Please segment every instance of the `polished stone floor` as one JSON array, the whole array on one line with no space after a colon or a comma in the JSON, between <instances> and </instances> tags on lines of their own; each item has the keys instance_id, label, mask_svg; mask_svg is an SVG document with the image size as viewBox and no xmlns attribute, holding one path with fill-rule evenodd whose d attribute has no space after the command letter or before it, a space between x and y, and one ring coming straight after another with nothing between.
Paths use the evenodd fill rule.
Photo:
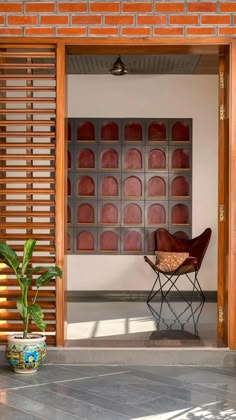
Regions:
<instances>
[{"instance_id":1,"label":"polished stone floor","mask_svg":"<svg viewBox=\"0 0 236 420\"><path fill-rule=\"evenodd\" d=\"M144 366L60 365L45 365L37 372L31 375L23 375L12 373L7 365L0 365L0 420L7 420L54 419L61 420L79 419L88 420L120 420L124 419L149 420L181 420L188 419L195 420L208 419L218 420L236 419L236 367L232 366L203 367L199 366Z\"/></svg>"},{"instance_id":2,"label":"polished stone floor","mask_svg":"<svg viewBox=\"0 0 236 420\"><path fill-rule=\"evenodd\" d=\"M154 302L151 307L147 306L146 302L82 302L68 302L67 346L112 347L171 347L180 346L187 347L191 346L198 347L222 347L223 344L217 340L217 326L216 322L217 312L217 308L216 303L207 302L203 304L200 302L193 302L191 307L181 302L171 302L162 306L158 302Z\"/></svg>"}]
</instances>

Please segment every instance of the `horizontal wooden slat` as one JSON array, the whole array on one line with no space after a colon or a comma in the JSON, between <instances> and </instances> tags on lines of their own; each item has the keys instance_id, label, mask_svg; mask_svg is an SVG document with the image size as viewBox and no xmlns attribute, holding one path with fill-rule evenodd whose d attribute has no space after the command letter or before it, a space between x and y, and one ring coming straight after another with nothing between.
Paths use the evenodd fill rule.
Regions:
<instances>
[{"instance_id":1,"label":"horizontal wooden slat","mask_svg":"<svg viewBox=\"0 0 236 420\"><path fill-rule=\"evenodd\" d=\"M40 132L38 131L26 131L22 132L18 131L10 132L12 131L9 131L5 132L0 132L0 138L12 138L12 137L16 138L25 137L23 138L30 137L36 137L34 138L40 137L44 137L51 138L55 137L55 132L47 131ZM16 145L15 147L17 148ZM8 148L7 146L6 149Z\"/></svg>"},{"instance_id":2,"label":"horizontal wooden slat","mask_svg":"<svg viewBox=\"0 0 236 420\"><path fill-rule=\"evenodd\" d=\"M44 189L40 188L31 189L27 188L23 189L15 188L10 189L5 188L7 189L0 189L0 195L8 195L15 194L19 195L24 194L32 194L37 195L45 194L49 195L53 193L54 192L50 189Z\"/></svg>"},{"instance_id":3,"label":"horizontal wooden slat","mask_svg":"<svg viewBox=\"0 0 236 420\"><path fill-rule=\"evenodd\" d=\"M19 290L1 290L0 288L0 298L15 298L21 295L21 291ZM38 293L38 298L51 298L49 299L55 298L55 291L49 290L40 290ZM32 298L34 298L35 294L35 291L29 289L28 294L29 299Z\"/></svg>"},{"instance_id":4,"label":"horizontal wooden slat","mask_svg":"<svg viewBox=\"0 0 236 420\"><path fill-rule=\"evenodd\" d=\"M5 301L0 301L0 310L9 309L16 309L16 301L14 300L3 300ZM52 302L40 301L40 305L43 310L54 310L56 306L55 303L56 302L50 301ZM1 326L0 329L1 331Z\"/></svg>"},{"instance_id":5,"label":"horizontal wooden slat","mask_svg":"<svg viewBox=\"0 0 236 420\"><path fill-rule=\"evenodd\" d=\"M1 222L1 228L3 228L14 229L12 228L21 229L26 228L31 229L52 229L55 227L55 223L45 222L35 222L31 223L27 222Z\"/></svg>"},{"instance_id":6,"label":"horizontal wooden slat","mask_svg":"<svg viewBox=\"0 0 236 420\"><path fill-rule=\"evenodd\" d=\"M10 109L2 108L4 109L0 109L0 114L5 114L3 115L10 114L31 114L29 115L37 114L54 115L55 117L55 109L44 108L40 109L16 109Z\"/></svg>"},{"instance_id":7,"label":"horizontal wooden slat","mask_svg":"<svg viewBox=\"0 0 236 420\"><path fill-rule=\"evenodd\" d=\"M27 200L29 199L22 200L20 199L12 200L8 199L10 200L1 200L0 203L0 207L3 206L26 206L30 205L39 206L53 206L55 205L55 201L53 200L46 200L48 199L42 200L37 200L37 202L34 201L36 200Z\"/></svg>"},{"instance_id":8,"label":"horizontal wooden slat","mask_svg":"<svg viewBox=\"0 0 236 420\"><path fill-rule=\"evenodd\" d=\"M10 178L6 177L5 179L1 179L0 177L0 184L14 184L25 183L23 184L31 183L35 183L39 184L39 183L43 184L46 183L54 184L55 182L56 181L52 178L45 177L35 178L28 177L20 178Z\"/></svg>"},{"instance_id":9,"label":"horizontal wooden slat","mask_svg":"<svg viewBox=\"0 0 236 420\"><path fill-rule=\"evenodd\" d=\"M55 67L54 63L20 63L16 62L14 63L10 63L5 61L5 62L0 63L0 70L3 69L6 71L8 70L6 69L17 69L15 70L22 69L26 69L24 70L33 69L50 69Z\"/></svg>"},{"instance_id":10,"label":"horizontal wooden slat","mask_svg":"<svg viewBox=\"0 0 236 420\"><path fill-rule=\"evenodd\" d=\"M28 120L24 119L26 120L0 120L0 126L17 126L21 125L26 126L55 126L55 121L45 120Z\"/></svg>"},{"instance_id":11,"label":"horizontal wooden slat","mask_svg":"<svg viewBox=\"0 0 236 420\"><path fill-rule=\"evenodd\" d=\"M35 143L31 142L27 143L23 142L25 143L0 143L0 149L20 149L18 148L28 149L32 148L33 149L45 149L51 150L55 149L55 143ZM29 137L27 136L25 135L25 137ZM4 137L3 135L2 137Z\"/></svg>"},{"instance_id":12,"label":"horizontal wooden slat","mask_svg":"<svg viewBox=\"0 0 236 420\"><path fill-rule=\"evenodd\" d=\"M35 103L39 102L48 103L55 103L55 98L49 97L0 97L0 104L8 103L12 102L16 103L20 102L19 103L23 102L24 103Z\"/></svg>"},{"instance_id":13,"label":"horizontal wooden slat","mask_svg":"<svg viewBox=\"0 0 236 420\"><path fill-rule=\"evenodd\" d=\"M42 166L37 163L37 166L30 166L20 165L10 166L10 165L6 167L7 166L1 167L0 165L0 172L9 172L13 171L16 172L20 171L27 172L47 172L52 173L50 172L55 172L55 168L51 166Z\"/></svg>"},{"instance_id":14,"label":"horizontal wooden slat","mask_svg":"<svg viewBox=\"0 0 236 420\"><path fill-rule=\"evenodd\" d=\"M15 52L7 51L3 51L5 52L0 52L0 57L5 58L30 58L54 58L55 56L55 52L45 52L47 51L41 52L32 52L28 51L26 52L20 51L22 52L17 51Z\"/></svg>"},{"instance_id":15,"label":"horizontal wooden slat","mask_svg":"<svg viewBox=\"0 0 236 420\"><path fill-rule=\"evenodd\" d=\"M15 234L9 233L1 233L0 238L1 241L6 240L14 240L14 241L31 239L34 238L35 235L34 234L30 234L14 233ZM49 240L53 241L55 240L55 236L52 234L45 234L37 233L37 240L42 240L49 241Z\"/></svg>"},{"instance_id":16,"label":"horizontal wooden slat","mask_svg":"<svg viewBox=\"0 0 236 420\"><path fill-rule=\"evenodd\" d=\"M2 323L1 326L1 331L14 331L18 332L23 331L23 327L22 323L16 324L18 323ZM55 330L55 324L48 324L47 323L45 332L54 332ZM34 324L30 324L28 330L29 332L40 331Z\"/></svg>"},{"instance_id":17,"label":"horizontal wooden slat","mask_svg":"<svg viewBox=\"0 0 236 420\"><path fill-rule=\"evenodd\" d=\"M55 75L44 75L46 74L36 75L25 74L21 75L17 74L12 74L4 75L6 74L1 74L1 79L4 80L11 80L9 79L18 80L42 80L40 79L47 80L55 80Z\"/></svg>"},{"instance_id":18,"label":"horizontal wooden slat","mask_svg":"<svg viewBox=\"0 0 236 420\"><path fill-rule=\"evenodd\" d=\"M11 160L53 160L55 159L55 155L47 154L49 155L41 154L20 154L16 155L0 155L0 161Z\"/></svg>"},{"instance_id":19,"label":"horizontal wooden slat","mask_svg":"<svg viewBox=\"0 0 236 420\"><path fill-rule=\"evenodd\" d=\"M19 285L17 280L16 279L12 279L8 278L6 279L0 279L0 287L9 287L7 288L14 287L18 287ZM44 286L47 287L55 287L55 281L50 281ZM5 270L0 270L0 276L5 275L1 272ZM43 274L43 271L42 272ZM43 289L43 286L42 287Z\"/></svg>"},{"instance_id":20,"label":"horizontal wooden slat","mask_svg":"<svg viewBox=\"0 0 236 420\"><path fill-rule=\"evenodd\" d=\"M20 314L17 313L19 312L12 312L4 311L0 311L0 321L5 320L10 321L8 320L14 321L21 320L21 318ZM44 320L47 321L55 321L55 314L53 313L44 313ZM1 328L1 323L0 325L0 330Z\"/></svg>"},{"instance_id":21,"label":"horizontal wooden slat","mask_svg":"<svg viewBox=\"0 0 236 420\"><path fill-rule=\"evenodd\" d=\"M1 211L1 217L20 217L38 217L42 218L46 217L47 218L55 216L53 211L44 211L46 212L40 211ZM1 203L0 201L0 205L1 207ZM28 205L27 202L26 205Z\"/></svg>"}]
</instances>

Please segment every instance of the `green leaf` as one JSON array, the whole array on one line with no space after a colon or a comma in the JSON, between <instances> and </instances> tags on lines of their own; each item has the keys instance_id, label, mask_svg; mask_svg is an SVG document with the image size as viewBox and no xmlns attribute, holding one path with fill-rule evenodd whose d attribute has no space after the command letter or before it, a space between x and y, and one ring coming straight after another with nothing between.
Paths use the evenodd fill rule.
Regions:
<instances>
[{"instance_id":1,"label":"green leaf","mask_svg":"<svg viewBox=\"0 0 236 420\"><path fill-rule=\"evenodd\" d=\"M28 312L35 324L39 329L44 331L46 327L46 325L44 321L43 320L44 316L40 307L38 304L33 304L29 306L28 307Z\"/></svg>"},{"instance_id":2,"label":"green leaf","mask_svg":"<svg viewBox=\"0 0 236 420\"><path fill-rule=\"evenodd\" d=\"M36 242L36 240L34 239L29 239L25 242L24 247L23 259L22 266L22 275L24 275L29 262L32 256L33 252Z\"/></svg>"},{"instance_id":3,"label":"green leaf","mask_svg":"<svg viewBox=\"0 0 236 420\"><path fill-rule=\"evenodd\" d=\"M17 310L18 310L22 318L24 318L24 314L25 310L22 300L22 298L20 295L17 299L16 306L17 306Z\"/></svg>"},{"instance_id":4,"label":"green leaf","mask_svg":"<svg viewBox=\"0 0 236 420\"><path fill-rule=\"evenodd\" d=\"M45 284L51 280L56 277L62 277L62 272L60 268L56 266L51 266L49 267L45 267L42 269L46 270L43 274L36 279L35 283L37 287L38 288L44 284Z\"/></svg>"},{"instance_id":5,"label":"green leaf","mask_svg":"<svg viewBox=\"0 0 236 420\"><path fill-rule=\"evenodd\" d=\"M16 275L17 275L20 262L19 261L17 254L6 244L2 242L0 242L0 259L9 267L13 270Z\"/></svg>"}]
</instances>

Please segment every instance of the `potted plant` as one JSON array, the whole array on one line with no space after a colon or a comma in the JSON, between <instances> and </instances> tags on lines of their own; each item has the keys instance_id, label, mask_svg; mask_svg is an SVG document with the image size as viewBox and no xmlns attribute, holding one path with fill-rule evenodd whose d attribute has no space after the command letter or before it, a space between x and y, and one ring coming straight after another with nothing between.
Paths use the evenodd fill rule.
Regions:
<instances>
[{"instance_id":1,"label":"potted plant","mask_svg":"<svg viewBox=\"0 0 236 420\"><path fill-rule=\"evenodd\" d=\"M8 341L6 349L8 361L16 373L31 373L36 371L46 358L46 338L44 335L28 333L30 319L40 330L44 331L46 326L43 313L39 304L36 303L40 287L56 277L62 277L62 272L60 268L56 266L42 266L32 267L30 264L36 242L36 239L28 239L24 245L23 257L21 263L17 254L6 243L0 242L0 260L8 266L14 273L19 284L21 293L17 299L16 306L22 320L23 326L23 333L17 333L8 337ZM35 294L33 299L29 302L28 290L33 287Z\"/></svg>"}]
</instances>

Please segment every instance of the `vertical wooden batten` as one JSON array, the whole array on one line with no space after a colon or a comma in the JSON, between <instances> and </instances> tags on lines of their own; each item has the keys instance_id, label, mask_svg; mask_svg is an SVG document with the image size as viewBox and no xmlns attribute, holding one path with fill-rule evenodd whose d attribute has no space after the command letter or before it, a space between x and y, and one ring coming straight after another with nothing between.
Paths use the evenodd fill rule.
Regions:
<instances>
[{"instance_id":1,"label":"vertical wooden batten","mask_svg":"<svg viewBox=\"0 0 236 420\"><path fill-rule=\"evenodd\" d=\"M63 276L62 280L58 279L57 283L56 292L56 346L64 346L64 324L66 321L66 312L64 295L65 289L66 276L64 263L65 253L65 217L66 185L65 177L66 173L65 168L65 158L66 154L65 145L65 66L65 47L60 41L57 45L56 58L56 165L55 188L55 238L56 260L56 264L60 266L63 272Z\"/></svg>"},{"instance_id":2,"label":"vertical wooden batten","mask_svg":"<svg viewBox=\"0 0 236 420\"><path fill-rule=\"evenodd\" d=\"M236 347L236 319L235 315L236 299L236 43L234 40L230 46L230 109L229 122L230 120L229 129L229 274L228 297L228 316L229 320L228 337L228 347L233 351Z\"/></svg>"}]
</instances>

